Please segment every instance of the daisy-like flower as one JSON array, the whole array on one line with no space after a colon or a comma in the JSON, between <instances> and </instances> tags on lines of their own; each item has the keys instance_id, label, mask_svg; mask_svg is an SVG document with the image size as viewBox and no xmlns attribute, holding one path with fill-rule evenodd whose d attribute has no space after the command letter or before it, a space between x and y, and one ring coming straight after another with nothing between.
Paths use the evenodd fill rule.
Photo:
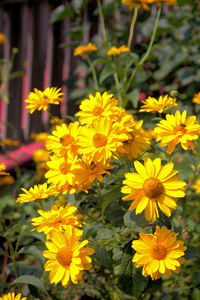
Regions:
<instances>
[{"instance_id":1,"label":"daisy-like flower","mask_svg":"<svg viewBox=\"0 0 200 300\"><path fill-rule=\"evenodd\" d=\"M134 200L129 208L131 210L136 209L136 214L139 214L143 211L145 211L145 218L149 221L155 220L159 216L158 206L164 214L169 217L171 216L171 209L177 209L176 199L185 196L184 187L187 184L183 181L180 181L177 175L178 171L172 169L174 165L172 162L168 163L164 166L161 166L161 158L156 158L153 162L150 158L146 158L144 162L144 167L139 161L135 161L134 164L137 173L126 173L125 176L126 178L123 182L124 185L121 190L122 193L129 194L121 199L125 201Z\"/></svg>"},{"instance_id":2,"label":"daisy-like flower","mask_svg":"<svg viewBox=\"0 0 200 300\"><path fill-rule=\"evenodd\" d=\"M135 126L132 126L132 130L127 133L129 133L129 137L128 140L124 141L122 146L119 147L118 151L120 155L124 155L129 158L128 159L132 160L134 158L138 158L142 153L148 149L150 143L149 139L146 134L142 127L143 122L142 120L134 123Z\"/></svg>"},{"instance_id":3,"label":"daisy-like flower","mask_svg":"<svg viewBox=\"0 0 200 300\"><path fill-rule=\"evenodd\" d=\"M154 130L157 137L156 141L161 141L160 145L161 147L168 146L167 153L170 154L172 153L174 149L177 144L181 144L182 148L186 150L190 147L194 150L194 146L193 141L197 140L199 135L200 135L200 126L197 121L195 115L191 116L186 119L186 113L187 115L186 109L181 115L180 111L176 111L175 115L166 114L166 120L163 120L158 123L156 128Z\"/></svg>"},{"instance_id":4,"label":"daisy-like flower","mask_svg":"<svg viewBox=\"0 0 200 300\"><path fill-rule=\"evenodd\" d=\"M78 135L80 131L80 129L79 122L75 122L71 123L67 126L66 124L62 124L61 126L56 126L56 130L53 130L52 134L48 136L48 139L46 144L46 148L47 150L57 154L57 155L64 156L68 153L68 151L75 156L76 156L80 147L77 143Z\"/></svg>"},{"instance_id":5,"label":"daisy-like flower","mask_svg":"<svg viewBox=\"0 0 200 300\"><path fill-rule=\"evenodd\" d=\"M80 152L84 155L89 162L93 161L96 162L105 161L109 159L113 156L113 152L116 152L117 148L122 145L122 142L128 138L128 134L121 132L120 124L116 123L113 124L111 119L105 118L95 120L97 121L93 123L93 126L88 128L87 127L83 127L79 137Z\"/></svg>"},{"instance_id":6,"label":"daisy-like flower","mask_svg":"<svg viewBox=\"0 0 200 300\"><path fill-rule=\"evenodd\" d=\"M5 294L0 297L0 300L24 300L28 299L26 297L22 297L22 294L20 293L16 295L15 294L14 292L6 294Z\"/></svg>"},{"instance_id":7,"label":"daisy-like flower","mask_svg":"<svg viewBox=\"0 0 200 300\"><path fill-rule=\"evenodd\" d=\"M6 165L4 163L0 163L0 175L9 175L9 173L3 171L6 170Z\"/></svg>"},{"instance_id":8,"label":"daisy-like flower","mask_svg":"<svg viewBox=\"0 0 200 300\"><path fill-rule=\"evenodd\" d=\"M74 56L78 56L78 55L82 56L86 53L92 52L93 51L97 51L98 49L96 45L91 43L87 44L89 45L84 45L76 47L74 51Z\"/></svg>"},{"instance_id":9,"label":"daisy-like flower","mask_svg":"<svg viewBox=\"0 0 200 300\"><path fill-rule=\"evenodd\" d=\"M112 113L112 109L118 106L118 102L114 97L113 99L113 94L107 94L107 92L105 92L101 95L98 91L94 96L90 94L88 99L83 100L79 108L80 110L77 114L78 117L81 124L87 124L89 125L93 123L93 121L103 117L109 117Z\"/></svg>"},{"instance_id":10,"label":"daisy-like flower","mask_svg":"<svg viewBox=\"0 0 200 300\"><path fill-rule=\"evenodd\" d=\"M158 100L152 97L149 97L143 101L141 102L144 103L144 104L139 111L142 112L151 112L155 113L156 112L163 113L164 109L164 108L169 107L177 107L178 105L176 102L176 98L168 97L170 96L166 95L163 97L164 96L160 96Z\"/></svg>"},{"instance_id":11,"label":"daisy-like flower","mask_svg":"<svg viewBox=\"0 0 200 300\"><path fill-rule=\"evenodd\" d=\"M4 146L3 145L10 147L15 146L19 146L20 142L18 140L14 140L6 138L4 139L1 141L0 140L0 145Z\"/></svg>"},{"instance_id":12,"label":"daisy-like flower","mask_svg":"<svg viewBox=\"0 0 200 300\"><path fill-rule=\"evenodd\" d=\"M194 96L192 101L195 103L200 104L200 91L198 94L197 92Z\"/></svg>"},{"instance_id":13,"label":"daisy-like flower","mask_svg":"<svg viewBox=\"0 0 200 300\"><path fill-rule=\"evenodd\" d=\"M180 265L185 262L184 255L184 251L186 250L186 246L184 246L184 242L180 240L177 240L178 233L175 233L168 229L164 225L161 229L159 226L156 226L156 230L154 234L150 234L140 233L140 237L139 240L134 240L132 243L132 247L136 252L134 256L132 261L134 262L136 267L143 267L142 273L144 277L150 275L153 280L157 280L164 274L170 276L172 271L178 273Z\"/></svg>"},{"instance_id":14,"label":"daisy-like flower","mask_svg":"<svg viewBox=\"0 0 200 300\"><path fill-rule=\"evenodd\" d=\"M39 142L46 143L46 142L48 138L48 132L44 132L38 133L32 132L30 136L30 138L36 141L37 142Z\"/></svg>"},{"instance_id":15,"label":"daisy-like flower","mask_svg":"<svg viewBox=\"0 0 200 300\"><path fill-rule=\"evenodd\" d=\"M194 190L195 188L196 193L200 193L200 178L196 180L193 186Z\"/></svg>"},{"instance_id":16,"label":"daisy-like flower","mask_svg":"<svg viewBox=\"0 0 200 300\"><path fill-rule=\"evenodd\" d=\"M108 50L107 55L120 55L121 53L130 52L130 48L126 47L127 46L123 45L122 46L118 48L113 46L114 47L112 47Z\"/></svg>"},{"instance_id":17,"label":"daisy-like flower","mask_svg":"<svg viewBox=\"0 0 200 300\"><path fill-rule=\"evenodd\" d=\"M38 232L42 232L49 237L51 232L55 230L60 231L66 230L67 226L71 226L82 227L83 222L79 220L83 218L83 215L77 214L74 213L77 211L77 208L73 206L72 207L70 202L64 207L62 207L58 208L58 207L54 205L52 206L50 211L38 210L40 217L34 218L32 220L32 225L37 227L32 230L37 230Z\"/></svg>"},{"instance_id":18,"label":"daisy-like flower","mask_svg":"<svg viewBox=\"0 0 200 300\"><path fill-rule=\"evenodd\" d=\"M92 266L91 263L91 258L88 256L94 253L93 249L88 247L84 247L88 242L88 240L80 241L79 240L83 231L77 230L70 226L69 225L63 233L55 231L52 234L51 241L46 241L47 250L43 252L43 257L49 258L44 267L46 271L50 271L49 280L50 278L50 283L54 283L56 284L60 281L65 288L68 284L70 279L76 285L82 278L82 270L90 270Z\"/></svg>"},{"instance_id":19,"label":"daisy-like flower","mask_svg":"<svg viewBox=\"0 0 200 300\"><path fill-rule=\"evenodd\" d=\"M35 185L28 190L22 188L22 192L23 190L24 194L19 194L19 197L18 197L16 202L19 203L24 203L36 201L44 199L49 197L51 190L47 188L47 184L45 183L43 184L41 184Z\"/></svg>"},{"instance_id":20,"label":"daisy-like flower","mask_svg":"<svg viewBox=\"0 0 200 300\"><path fill-rule=\"evenodd\" d=\"M36 110L44 110L44 111L48 109L48 105L51 104L59 104L64 99L62 98L63 92L62 94L60 87L58 90L56 87L52 87L52 88L47 87L44 91L41 91L35 88L34 91L29 94L28 99L25 100L26 103L28 103L27 108L29 113L31 114Z\"/></svg>"},{"instance_id":21,"label":"daisy-like flower","mask_svg":"<svg viewBox=\"0 0 200 300\"><path fill-rule=\"evenodd\" d=\"M122 0L122 3L126 5L126 7L127 5L129 9L132 10L137 6L139 9L141 6L145 9L148 10L150 9L149 4L154 3L152 2L156 2L152 0Z\"/></svg>"}]
</instances>

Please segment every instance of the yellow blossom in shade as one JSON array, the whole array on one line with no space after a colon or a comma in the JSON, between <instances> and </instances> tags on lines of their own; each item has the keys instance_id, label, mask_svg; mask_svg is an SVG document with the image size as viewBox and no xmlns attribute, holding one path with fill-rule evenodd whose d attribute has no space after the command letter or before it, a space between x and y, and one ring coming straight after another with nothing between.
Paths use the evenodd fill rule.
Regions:
<instances>
[{"instance_id":1,"label":"yellow blossom in shade","mask_svg":"<svg viewBox=\"0 0 200 300\"><path fill-rule=\"evenodd\" d=\"M74 170L75 178L76 185L81 187L81 191L82 190L86 191L91 188L91 185L94 181L96 179L101 182L103 182L103 174L109 174L111 173L107 170L114 168L114 167L109 164L109 159L108 161L92 162L83 161L83 158L76 167L78 168Z\"/></svg>"},{"instance_id":2,"label":"yellow blossom in shade","mask_svg":"<svg viewBox=\"0 0 200 300\"><path fill-rule=\"evenodd\" d=\"M63 233L55 231L52 234L51 240L46 242L46 247L49 249L43 252L43 256L48 259L44 267L46 271L50 271L49 277L50 283L54 283L56 284L61 281L62 284L65 288L68 284L70 279L76 285L82 278L82 270L90 270L92 266L91 263L91 258L88 256L94 253L93 249L88 247L84 247L88 242L88 240L80 241L79 240L83 231L77 230L70 226L69 225Z\"/></svg>"},{"instance_id":3,"label":"yellow blossom in shade","mask_svg":"<svg viewBox=\"0 0 200 300\"><path fill-rule=\"evenodd\" d=\"M0 175L9 175L9 173L3 171L6 170L6 165L4 163L0 163Z\"/></svg>"},{"instance_id":4,"label":"yellow blossom in shade","mask_svg":"<svg viewBox=\"0 0 200 300\"><path fill-rule=\"evenodd\" d=\"M6 37L4 33L0 33L0 44L5 44L6 40Z\"/></svg>"},{"instance_id":5,"label":"yellow blossom in shade","mask_svg":"<svg viewBox=\"0 0 200 300\"><path fill-rule=\"evenodd\" d=\"M124 45L120 47L119 48L115 47L114 46L109 49L107 53L107 55L120 55L121 53L130 52L130 48L129 48Z\"/></svg>"},{"instance_id":6,"label":"yellow blossom in shade","mask_svg":"<svg viewBox=\"0 0 200 300\"><path fill-rule=\"evenodd\" d=\"M52 134L48 136L48 139L46 144L46 148L47 150L57 154L57 155L64 156L65 156L69 150L71 155L76 156L80 147L77 143L77 141L80 130L79 122L75 122L71 123L67 126L66 124L62 124L61 126L56 126L56 130L53 130Z\"/></svg>"},{"instance_id":7,"label":"yellow blossom in shade","mask_svg":"<svg viewBox=\"0 0 200 300\"><path fill-rule=\"evenodd\" d=\"M13 185L15 182L15 180L13 176L9 175L6 176L1 178L0 181L0 186L9 185Z\"/></svg>"},{"instance_id":8,"label":"yellow blossom in shade","mask_svg":"<svg viewBox=\"0 0 200 300\"><path fill-rule=\"evenodd\" d=\"M134 165L137 173L126 173L125 176L126 178L123 182L124 185L121 190L122 193L129 194L121 199L125 201L134 200L129 208L131 210L136 209L136 214L139 214L143 211L145 211L145 218L149 221L155 220L159 215L158 207L166 216L171 217L171 209L177 209L176 199L185 196L184 187L187 184L183 181L180 181L177 175L178 171L172 169L174 165L172 162L168 163L164 166L161 166L161 159L157 158L153 161L149 158L144 159L144 166L138 161L134 161Z\"/></svg>"},{"instance_id":9,"label":"yellow blossom in shade","mask_svg":"<svg viewBox=\"0 0 200 300\"><path fill-rule=\"evenodd\" d=\"M183 257L185 253L184 252L187 248L182 240L177 240L178 233L175 233L168 229L164 225L161 229L159 226L156 226L156 230L154 234L150 234L140 233L140 237L139 240L134 240L132 243L132 247L136 252L132 260L137 268L143 267L142 273L144 277L150 275L153 280L157 280L164 274L170 276L172 271L178 273L180 265L186 261Z\"/></svg>"},{"instance_id":10,"label":"yellow blossom in shade","mask_svg":"<svg viewBox=\"0 0 200 300\"><path fill-rule=\"evenodd\" d=\"M94 51L97 51L98 49L96 45L95 44L89 43L88 45L84 45L76 47L74 51L74 56L78 56L78 55L82 56L86 53Z\"/></svg>"},{"instance_id":11,"label":"yellow blossom in shade","mask_svg":"<svg viewBox=\"0 0 200 300\"><path fill-rule=\"evenodd\" d=\"M48 161L49 160L49 156L50 156L48 152L44 149L40 148L42 149L39 149L35 151L34 150L33 157L33 161L38 162L44 161Z\"/></svg>"},{"instance_id":12,"label":"yellow blossom in shade","mask_svg":"<svg viewBox=\"0 0 200 300\"><path fill-rule=\"evenodd\" d=\"M52 119L51 117L50 124L54 127L58 125L62 125L64 122L64 120L57 117L53 117Z\"/></svg>"},{"instance_id":13,"label":"yellow blossom in shade","mask_svg":"<svg viewBox=\"0 0 200 300\"><path fill-rule=\"evenodd\" d=\"M51 190L48 190L47 185L46 183L42 184L35 185L28 190L27 190L24 188L22 188L22 192L23 190L24 194L19 194L19 197L18 197L16 202L19 203L23 203L36 201L44 199L48 197L49 197L49 192L51 192Z\"/></svg>"},{"instance_id":14,"label":"yellow blossom in shade","mask_svg":"<svg viewBox=\"0 0 200 300\"><path fill-rule=\"evenodd\" d=\"M166 114L166 120L159 121L161 122L156 125L159 126L155 128L154 131L157 136L156 142L157 141L161 141L160 145L161 147L166 146L168 146L167 151L168 154L171 154L177 144L181 144L182 148L186 150L190 147L194 150L194 146L193 141L197 140L199 135L200 135L200 126L197 121L195 116L194 115L187 118L186 117L187 111L186 113L186 109L181 115L180 111L176 111L175 115Z\"/></svg>"},{"instance_id":15,"label":"yellow blossom in shade","mask_svg":"<svg viewBox=\"0 0 200 300\"><path fill-rule=\"evenodd\" d=\"M122 146L118 149L119 154L127 156L130 160L134 158L137 158L142 155L143 152L147 150L150 144L149 138L147 137L145 132L142 127L143 121L141 120L142 121L135 122L135 126L133 126L131 131L129 131L129 136L128 140L124 141Z\"/></svg>"},{"instance_id":16,"label":"yellow blossom in shade","mask_svg":"<svg viewBox=\"0 0 200 300\"><path fill-rule=\"evenodd\" d=\"M27 108L29 113L31 114L36 110L44 110L44 111L48 109L48 105L51 104L59 104L64 99L62 98L63 92L62 94L60 87L58 90L56 87L52 87L52 88L47 87L44 91L41 91L35 88L34 91L29 94L28 99L25 100L26 104L27 103L29 104L25 107Z\"/></svg>"},{"instance_id":17,"label":"yellow blossom in shade","mask_svg":"<svg viewBox=\"0 0 200 300\"><path fill-rule=\"evenodd\" d=\"M47 167L48 165L49 169L45 174L46 179L47 177L47 182L52 184L51 185L58 191L74 193L76 190L74 179L75 178L74 169L76 169L77 165L78 162L79 164L79 160L78 157L74 157L71 155L68 156L64 157L51 156L49 161L47 163ZM79 189L78 186L77 189Z\"/></svg>"},{"instance_id":18,"label":"yellow blossom in shade","mask_svg":"<svg viewBox=\"0 0 200 300\"><path fill-rule=\"evenodd\" d=\"M150 139L150 140L155 139L156 141L157 136L154 131L154 129L147 129L149 130L145 130L145 133L146 137Z\"/></svg>"},{"instance_id":19,"label":"yellow blossom in shade","mask_svg":"<svg viewBox=\"0 0 200 300\"><path fill-rule=\"evenodd\" d=\"M200 177L199 180L198 178L193 186L194 190L195 188L196 193L200 193Z\"/></svg>"},{"instance_id":20,"label":"yellow blossom in shade","mask_svg":"<svg viewBox=\"0 0 200 300\"><path fill-rule=\"evenodd\" d=\"M112 122L112 119L104 118L100 118L94 122L92 127L83 127L79 137L79 142L80 148L79 152L83 154L89 162L93 161L96 162L105 161L111 158L116 151L118 147L122 145L122 142L128 138L128 134L121 132L120 126L117 122L115 123Z\"/></svg>"},{"instance_id":21,"label":"yellow blossom in shade","mask_svg":"<svg viewBox=\"0 0 200 300\"><path fill-rule=\"evenodd\" d=\"M173 107L178 107L178 105L176 102L176 98L169 97L168 95L163 96L165 97L161 96L160 96L158 100L152 97L149 97L143 101L141 102L144 104L139 111L142 112L150 112L154 113L156 112L163 113L164 109L168 107L172 108Z\"/></svg>"},{"instance_id":22,"label":"yellow blossom in shade","mask_svg":"<svg viewBox=\"0 0 200 300\"><path fill-rule=\"evenodd\" d=\"M42 142L46 143L46 142L48 138L48 134L47 132L43 132L39 133L32 132L30 136L30 138L36 141L37 142Z\"/></svg>"},{"instance_id":23,"label":"yellow blossom in shade","mask_svg":"<svg viewBox=\"0 0 200 300\"><path fill-rule=\"evenodd\" d=\"M28 299L26 297L22 297L22 294L20 293L16 295L15 294L14 292L6 294L5 294L0 297L0 300L24 300Z\"/></svg>"},{"instance_id":24,"label":"yellow blossom in shade","mask_svg":"<svg viewBox=\"0 0 200 300\"><path fill-rule=\"evenodd\" d=\"M36 230L39 232L42 232L49 237L51 232L55 230L60 231L66 230L67 226L69 226L82 227L83 221L80 220L84 217L82 216L84 215L76 214L77 208L73 206L72 207L70 202L64 207L62 207L58 208L58 207L54 205L52 206L50 211L38 210L40 217L34 218L32 220L32 225L36 227L31 231Z\"/></svg>"},{"instance_id":25,"label":"yellow blossom in shade","mask_svg":"<svg viewBox=\"0 0 200 300\"><path fill-rule=\"evenodd\" d=\"M78 117L81 124L87 124L89 125L93 123L93 121L103 117L109 117L112 113L112 109L118 106L118 102L113 96L113 94L109 94L105 91L102 95L98 92L97 92L94 97L91 93L89 96L89 99L86 99L82 101L80 107L79 106L80 111L77 114Z\"/></svg>"},{"instance_id":26,"label":"yellow blossom in shade","mask_svg":"<svg viewBox=\"0 0 200 300\"><path fill-rule=\"evenodd\" d=\"M200 104L200 91L199 93L195 94L192 101L195 103Z\"/></svg>"},{"instance_id":27,"label":"yellow blossom in shade","mask_svg":"<svg viewBox=\"0 0 200 300\"><path fill-rule=\"evenodd\" d=\"M3 145L11 147L12 146L19 146L20 142L18 140L14 140L6 138L4 139L1 141L0 140L0 145L2 145L3 147Z\"/></svg>"}]
</instances>

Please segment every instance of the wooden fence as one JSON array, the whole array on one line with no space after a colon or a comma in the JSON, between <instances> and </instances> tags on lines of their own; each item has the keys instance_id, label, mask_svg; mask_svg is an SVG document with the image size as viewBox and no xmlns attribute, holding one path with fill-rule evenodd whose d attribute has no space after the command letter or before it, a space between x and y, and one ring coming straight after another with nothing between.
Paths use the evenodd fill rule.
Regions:
<instances>
[{"instance_id":1,"label":"wooden fence","mask_svg":"<svg viewBox=\"0 0 200 300\"><path fill-rule=\"evenodd\" d=\"M73 114L74 106L67 103L67 91L66 87L63 83L72 73L76 65L76 59L73 55L73 50L69 48L60 48L61 43L70 41L70 37L66 35L66 31L70 28L70 24L73 20L68 18L54 24L50 24L50 16L53 9L61 4L68 5L68 1L60 0L1 0L0 5L0 31L6 35L7 41L4 45L0 45L0 58L9 59L13 47L19 48L19 52L15 58L13 71L23 71L25 76L10 80L5 90L9 93L9 105L0 98L0 139L7 137L11 138L15 137L24 143L29 141L30 132L40 132L48 129L49 120L47 112L39 112L29 115L26 110L24 101L27 97L30 91L36 88L43 90L44 88L53 86L60 87L65 94L65 98L60 107L56 106L51 106L51 111L54 115ZM95 8L94 1L90 1L83 11L83 22L87 23L89 18L93 18L92 12ZM84 35L83 43L87 43L90 39L90 35L96 33L98 29L98 25L92 27L92 33L88 32ZM12 124L12 126L5 126L6 123Z\"/></svg>"}]
</instances>

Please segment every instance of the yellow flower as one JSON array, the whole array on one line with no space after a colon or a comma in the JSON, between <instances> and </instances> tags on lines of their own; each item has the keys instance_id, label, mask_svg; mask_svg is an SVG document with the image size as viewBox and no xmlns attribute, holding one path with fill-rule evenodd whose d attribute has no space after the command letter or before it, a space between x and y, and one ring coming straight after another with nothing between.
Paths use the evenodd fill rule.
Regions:
<instances>
[{"instance_id":1,"label":"yellow flower","mask_svg":"<svg viewBox=\"0 0 200 300\"><path fill-rule=\"evenodd\" d=\"M34 187L32 187L27 191L26 189L22 188L22 190L24 193L25 194L20 194L16 202L18 203L22 203L31 202L44 199L48 197L49 195L49 191L45 182L44 184L34 185Z\"/></svg>"},{"instance_id":2,"label":"yellow flower","mask_svg":"<svg viewBox=\"0 0 200 300\"><path fill-rule=\"evenodd\" d=\"M142 155L142 153L148 149L150 142L145 132L141 126L142 126L143 121L138 121L140 122L135 122L135 126L133 126L131 131L129 131L129 136L128 140L124 141L122 146L118 149L119 154L120 154L127 156L131 161L133 158L137 158Z\"/></svg>"},{"instance_id":3,"label":"yellow flower","mask_svg":"<svg viewBox=\"0 0 200 300\"><path fill-rule=\"evenodd\" d=\"M5 294L0 297L0 300L25 300L27 299L26 297L20 298L22 297L21 293L20 293L16 295L15 294L14 292L6 294Z\"/></svg>"},{"instance_id":4,"label":"yellow flower","mask_svg":"<svg viewBox=\"0 0 200 300\"><path fill-rule=\"evenodd\" d=\"M6 42L6 38L5 34L1 33L0 34L0 44L4 44Z\"/></svg>"},{"instance_id":5,"label":"yellow flower","mask_svg":"<svg viewBox=\"0 0 200 300\"><path fill-rule=\"evenodd\" d=\"M13 176L9 175L7 176L6 176L0 179L0 186L9 185L13 185L15 182L15 180Z\"/></svg>"},{"instance_id":6,"label":"yellow flower","mask_svg":"<svg viewBox=\"0 0 200 300\"><path fill-rule=\"evenodd\" d=\"M47 87L43 92L35 88L34 91L29 94L28 99L25 100L25 102L29 104L26 108L27 108L29 113L31 114L36 110L44 110L44 111L48 109L48 105L51 104L59 104L59 102L63 101L63 98L61 96L64 94L60 92L61 88L57 89L56 87L52 87L52 88Z\"/></svg>"},{"instance_id":7,"label":"yellow flower","mask_svg":"<svg viewBox=\"0 0 200 300\"><path fill-rule=\"evenodd\" d=\"M70 150L70 154L73 154L73 156L76 156L80 147L77 143L77 141L80 130L79 122L75 121L77 122L71 123L67 126L66 124L62 124L61 126L56 126L56 130L53 130L52 135L49 135L48 138L46 145L47 150L52 152L55 153L60 156L65 156Z\"/></svg>"},{"instance_id":8,"label":"yellow flower","mask_svg":"<svg viewBox=\"0 0 200 300\"><path fill-rule=\"evenodd\" d=\"M126 7L127 5L129 9L132 10L137 6L139 9L142 6L144 9L149 10L150 8L149 9L149 4L153 3L155 1L151 0L122 0L122 3L126 5Z\"/></svg>"},{"instance_id":9,"label":"yellow flower","mask_svg":"<svg viewBox=\"0 0 200 300\"><path fill-rule=\"evenodd\" d=\"M0 163L0 175L9 175L9 173L3 171L6 169L6 165L4 163Z\"/></svg>"},{"instance_id":10,"label":"yellow flower","mask_svg":"<svg viewBox=\"0 0 200 300\"><path fill-rule=\"evenodd\" d=\"M157 280L164 274L170 276L172 271L179 272L180 264L185 262L184 256L184 252L187 248L182 240L177 240L178 233L175 233L168 229L164 225L161 229L159 226L156 226L156 230L154 234L150 234L140 233L140 237L139 240L134 240L132 243L132 247L136 252L132 260L137 268L143 267L142 273L144 277L150 275L153 280Z\"/></svg>"},{"instance_id":11,"label":"yellow flower","mask_svg":"<svg viewBox=\"0 0 200 300\"><path fill-rule=\"evenodd\" d=\"M134 200L129 208L131 210L136 209L136 214L140 214L144 209L145 213L145 218L149 221L155 220L159 216L158 206L164 214L169 217L171 216L171 209L176 209L177 207L176 201L178 197L185 197L184 188L186 184L184 181L180 181L177 175L178 171L172 169L174 165L172 162L168 163L164 166L161 166L161 160L162 159L158 158L153 161L149 158L144 159L144 167L139 161L135 161L134 164L137 173L126 173L125 176L126 178L123 182L124 185L121 190L122 193L129 194L121 199L125 201Z\"/></svg>"},{"instance_id":12,"label":"yellow flower","mask_svg":"<svg viewBox=\"0 0 200 300\"><path fill-rule=\"evenodd\" d=\"M98 50L97 46L91 43L90 43L87 45L79 46L75 48L74 52L74 56L78 56L78 55L82 56L86 53L93 51L97 51Z\"/></svg>"},{"instance_id":13,"label":"yellow flower","mask_svg":"<svg viewBox=\"0 0 200 300\"><path fill-rule=\"evenodd\" d=\"M157 135L157 140L155 141L161 141L160 145L161 147L169 145L168 146L167 153L170 154L172 153L176 145L180 143L183 149L186 150L190 147L194 150L194 145L192 141L197 140L199 135L200 135L200 126L197 121L195 115L191 116L186 119L186 113L187 115L186 109L182 114L178 111L176 111L175 115L166 114L166 120L162 120L157 126L154 130Z\"/></svg>"},{"instance_id":14,"label":"yellow flower","mask_svg":"<svg viewBox=\"0 0 200 300\"><path fill-rule=\"evenodd\" d=\"M37 227L31 231L36 230L39 232L45 232L43 233L49 237L46 238L50 237L50 233L55 230L57 231L61 231L66 230L67 227L70 226L82 227L83 222L79 220L83 218L83 216L79 214L74 214L77 210L77 208L73 206L72 207L70 202L64 207L62 207L58 208L58 207L54 205L52 206L50 211L38 210L40 217L34 218L32 220L32 225Z\"/></svg>"},{"instance_id":15,"label":"yellow flower","mask_svg":"<svg viewBox=\"0 0 200 300\"><path fill-rule=\"evenodd\" d=\"M77 114L78 117L81 124L87 124L89 125L93 123L93 121L103 117L109 117L112 113L112 109L118 106L118 102L114 97L113 99L113 94L107 94L107 92L105 92L101 95L98 91L94 96L90 94L88 99L86 99L82 101L80 106L80 110Z\"/></svg>"},{"instance_id":16,"label":"yellow flower","mask_svg":"<svg viewBox=\"0 0 200 300\"><path fill-rule=\"evenodd\" d=\"M30 136L30 138L36 141L37 142L41 142L46 143L48 137L48 133L47 132L43 132L39 133L32 132Z\"/></svg>"},{"instance_id":17,"label":"yellow flower","mask_svg":"<svg viewBox=\"0 0 200 300\"><path fill-rule=\"evenodd\" d=\"M169 107L178 107L178 105L176 102L176 98L169 97L168 95L163 96L165 97L161 96L160 96L158 100L152 97L149 97L143 101L142 101L144 104L139 111L142 112L151 112L155 113L156 112L163 113L164 109L164 108Z\"/></svg>"},{"instance_id":18,"label":"yellow flower","mask_svg":"<svg viewBox=\"0 0 200 300\"><path fill-rule=\"evenodd\" d=\"M44 267L46 271L50 271L49 280L50 278L50 283L54 283L56 284L60 281L65 288L68 284L70 279L76 285L82 278L82 270L90 270L92 266L91 263L91 258L88 256L94 253L94 249L87 247L83 247L88 243L88 239L81 242L80 243L79 239L83 231L73 229L70 225L63 233L55 231L52 234L51 241L46 241L47 250L43 252L43 257L49 258Z\"/></svg>"},{"instance_id":19,"label":"yellow flower","mask_svg":"<svg viewBox=\"0 0 200 300\"><path fill-rule=\"evenodd\" d=\"M200 178L196 180L194 185L193 186L194 190L195 188L196 193L200 193Z\"/></svg>"},{"instance_id":20,"label":"yellow flower","mask_svg":"<svg viewBox=\"0 0 200 300\"><path fill-rule=\"evenodd\" d=\"M122 45L122 46L118 48L116 47L112 47L108 50L107 55L120 55L122 53L126 52L130 52L130 48L129 48L124 45Z\"/></svg>"},{"instance_id":21,"label":"yellow flower","mask_svg":"<svg viewBox=\"0 0 200 300\"><path fill-rule=\"evenodd\" d=\"M200 104L200 91L199 93L195 94L192 101L195 103Z\"/></svg>"},{"instance_id":22,"label":"yellow flower","mask_svg":"<svg viewBox=\"0 0 200 300\"><path fill-rule=\"evenodd\" d=\"M94 122L92 127L86 128L88 127L83 127L79 137L80 152L84 155L89 162L93 161L95 162L99 162L103 160L105 161L109 159L113 156L113 152L116 152L117 148L123 144L121 143L129 137L127 133L120 132L120 126L117 122L113 124L112 119L104 118L100 118Z\"/></svg>"},{"instance_id":23,"label":"yellow flower","mask_svg":"<svg viewBox=\"0 0 200 300\"><path fill-rule=\"evenodd\" d=\"M18 146L20 144L18 140L14 140L6 138L4 139L1 141L0 140L0 145L4 145L12 147L10 146Z\"/></svg>"},{"instance_id":24,"label":"yellow flower","mask_svg":"<svg viewBox=\"0 0 200 300\"><path fill-rule=\"evenodd\" d=\"M33 152L33 161L38 162L44 161L48 161L49 160L49 156L50 156L48 152L44 149L40 148L42 149L39 149Z\"/></svg>"}]
</instances>

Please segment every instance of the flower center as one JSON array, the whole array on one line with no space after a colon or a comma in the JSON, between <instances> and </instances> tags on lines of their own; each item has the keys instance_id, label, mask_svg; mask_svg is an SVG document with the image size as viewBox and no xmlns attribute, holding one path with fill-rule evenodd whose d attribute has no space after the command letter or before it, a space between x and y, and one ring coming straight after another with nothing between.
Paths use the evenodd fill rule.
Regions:
<instances>
[{"instance_id":1,"label":"flower center","mask_svg":"<svg viewBox=\"0 0 200 300\"><path fill-rule=\"evenodd\" d=\"M93 111L93 115L97 116L101 115L101 114L103 111L102 107L98 106L94 107Z\"/></svg>"},{"instance_id":2,"label":"flower center","mask_svg":"<svg viewBox=\"0 0 200 300\"><path fill-rule=\"evenodd\" d=\"M162 184L158 179L154 178L149 178L145 180L144 185L143 185L146 196L150 198L156 198L158 197L163 193L164 189Z\"/></svg>"},{"instance_id":3,"label":"flower center","mask_svg":"<svg viewBox=\"0 0 200 300\"><path fill-rule=\"evenodd\" d=\"M69 172L70 168L70 164L68 164L65 162L64 162L60 165L60 169L61 173L66 174Z\"/></svg>"},{"instance_id":4,"label":"flower center","mask_svg":"<svg viewBox=\"0 0 200 300\"><path fill-rule=\"evenodd\" d=\"M49 100L48 96L44 95L43 96L43 104L49 104Z\"/></svg>"},{"instance_id":5,"label":"flower center","mask_svg":"<svg viewBox=\"0 0 200 300\"><path fill-rule=\"evenodd\" d=\"M57 259L60 264L65 268L69 266L70 265L73 253L72 250L66 247L62 248L58 251L58 252L56 256Z\"/></svg>"},{"instance_id":6,"label":"flower center","mask_svg":"<svg viewBox=\"0 0 200 300\"><path fill-rule=\"evenodd\" d=\"M96 148L99 148L103 146L106 146L107 142L107 137L105 135L97 133L97 134L94 135L93 139L93 143Z\"/></svg>"},{"instance_id":7,"label":"flower center","mask_svg":"<svg viewBox=\"0 0 200 300\"><path fill-rule=\"evenodd\" d=\"M176 134L181 136L186 133L186 125L183 123L182 123L175 128Z\"/></svg>"},{"instance_id":8,"label":"flower center","mask_svg":"<svg viewBox=\"0 0 200 300\"><path fill-rule=\"evenodd\" d=\"M74 140L72 136L68 134L64 135L61 139L61 142L63 146L66 146L73 143Z\"/></svg>"},{"instance_id":9,"label":"flower center","mask_svg":"<svg viewBox=\"0 0 200 300\"><path fill-rule=\"evenodd\" d=\"M159 244L155 245L152 249L151 254L154 259L161 260L165 258L167 253L167 251L164 246L160 245L162 244Z\"/></svg>"}]
</instances>

